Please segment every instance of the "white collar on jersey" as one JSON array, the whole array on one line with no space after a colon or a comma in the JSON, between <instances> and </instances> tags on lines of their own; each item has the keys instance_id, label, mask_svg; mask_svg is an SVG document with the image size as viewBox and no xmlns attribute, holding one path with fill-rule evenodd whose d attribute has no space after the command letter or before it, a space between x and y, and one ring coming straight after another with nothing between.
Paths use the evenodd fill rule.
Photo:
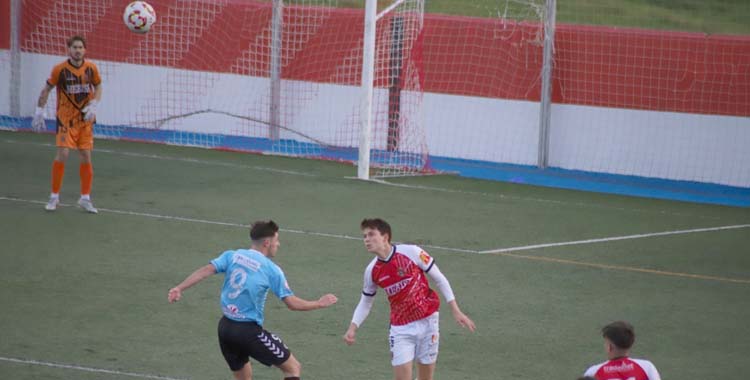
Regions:
<instances>
[{"instance_id":1,"label":"white collar on jersey","mask_svg":"<svg viewBox=\"0 0 750 380\"><path fill-rule=\"evenodd\" d=\"M391 252L386 259L382 259L379 257L377 257L378 260L382 262L389 262L395 253L396 251L396 244L392 245L392 249Z\"/></svg>"}]
</instances>

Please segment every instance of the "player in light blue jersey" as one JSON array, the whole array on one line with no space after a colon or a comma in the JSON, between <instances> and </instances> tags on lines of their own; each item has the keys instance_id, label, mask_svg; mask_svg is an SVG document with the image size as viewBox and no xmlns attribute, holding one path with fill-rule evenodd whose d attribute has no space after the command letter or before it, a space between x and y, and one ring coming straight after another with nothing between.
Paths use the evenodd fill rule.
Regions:
<instances>
[{"instance_id":1,"label":"player in light blue jersey","mask_svg":"<svg viewBox=\"0 0 750 380\"><path fill-rule=\"evenodd\" d=\"M251 226L250 233L252 244L251 249L242 249L226 251L206 265L196 270L181 283L169 291L168 298L170 304L180 299L183 291L215 273L226 273L221 295L221 307L224 314L219 323L219 342L223 356L237 380L252 380L252 368L247 357L252 357L267 366L274 365L282 371L286 380L300 380L301 365L279 337L263 329L265 301L269 290L285 303L290 310L305 311L328 307L337 302L337 298L332 294L327 294L314 301L305 300L295 296L289 286L281 268L272 261L279 247L278 225L272 221L258 221Z\"/></svg>"}]
</instances>

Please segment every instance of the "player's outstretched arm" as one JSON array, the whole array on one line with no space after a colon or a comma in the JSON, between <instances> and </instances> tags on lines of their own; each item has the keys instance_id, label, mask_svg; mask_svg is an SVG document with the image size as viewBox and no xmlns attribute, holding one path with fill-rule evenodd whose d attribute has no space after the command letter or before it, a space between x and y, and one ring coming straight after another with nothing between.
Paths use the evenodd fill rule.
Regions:
<instances>
[{"instance_id":1,"label":"player's outstretched arm","mask_svg":"<svg viewBox=\"0 0 750 380\"><path fill-rule=\"evenodd\" d=\"M368 316L374 302L374 297L371 295L362 294L360 301L355 309L350 326L349 327L343 337L344 341L347 345L353 345L356 340L356 331Z\"/></svg>"},{"instance_id":2,"label":"player's outstretched arm","mask_svg":"<svg viewBox=\"0 0 750 380\"><path fill-rule=\"evenodd\" d=\"M37 107L44 108L47 102L49 93L55 87L48 85L50 84L45 84L45 85L41 92L40 93L37 103Z\"/></svg>"},{"instance_id":3,"label":"player's outstretched arm","mask_svg":"<svg viewBox=\"0 0 750 380\"><path fill-rule=\"evenodd\" d=\"M455 300L450 301L449 304L454 318L459 325L468 329L473 332L475 331L476 327L474 322L467 316L461 311Z\"/></svg>"},{"instance_id":4,"label":"player's outstretched arm","mask_svg":"<svg viewBox=\"0 0 750 380\"><path fill-rule=\"evenodd\" d=\"M45 126L44 116L44 108L47 102L48 96L50 92L53 87L46 83L45 86L42 90L37 101L37 105L32 123L32 128L37 131L43 130Z\"/></svg>"},{"instance_id":5,"label":"player's outstretched arm","mask_svg":"<svg viewBox=\"0 0 750 380\"><path fill-rule=\"evenodd\" d=\"M287 305L288 309L296 311L306 311L319 309L329 307L337 302L337 297L332 294L327 294L322 296L318 300L312 301L308 301L293 295L289 296L283 298L283 302Z\"/></svg>"},{"instance_id":6,"label":"player's outstretched arm","mask_svg":"<svg viewBox=\"0 0 750 380\"><path fill-rule=\"evenodd\" d=\"M175 287L169 290L168 297L168 301L171 303L181 300L182 292L187 289L198 283L207 277L216 273L215 267L211 264L208 264L198 269L190 275L182 282Z\"/></svg>"},{"instance_id":7,"label":"player's outstretched arm","mask_svg":"<svg viewBox=\"0 0 750 380\"><path fill-rule=\"evenodd\" d=\"M102 95L102 88L101 84L95 86L95 94L94 99L90 100L86 106L81 110L84 116L84 120L88 121L92 121L96 119L97 107Z\"/></svg>"},{"instance_id":8,"label":"player's outstretched arm","mask_svg":"<svg viewBox=\"0 0 750 380\"><path fill-rule=\"evenodd\" d=\"M356 341L356 331L358 327L355 323L351 323L349 327L343 337L344 341L347 345L353 345Z\"/></svg>"},{"instance_id":9,"label":"player's outstretched arm","mask_svg":"<svg viewBox=\"0 0 750 380\"><path fill-rule=\"evenodd\" d=\"M427 273L429 277L433 280L440 291L443 295L446 301L450 307L455 320L459 325L468 329L473 332L475 329L475 325L473 321L461 311L457 304L456 300L449 282L439 269L437 265L433 265Z\"/></svg>"}]
</instances>

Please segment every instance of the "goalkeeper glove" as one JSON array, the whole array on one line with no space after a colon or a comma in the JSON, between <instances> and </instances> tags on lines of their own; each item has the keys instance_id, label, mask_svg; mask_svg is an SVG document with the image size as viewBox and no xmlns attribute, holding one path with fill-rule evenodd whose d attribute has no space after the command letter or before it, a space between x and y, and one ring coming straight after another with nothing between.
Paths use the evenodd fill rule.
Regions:
<instances>
[{"instance_id":1,"label":"goalkeeper glove","mask_svg":"<svg viewBox=\"0 0 750 380\"><path fill-rule=\"evenodd\" d=\"M44 108L42 107L36 107L36 109L32 122L32 129L36 131L42 131L45 129Z\"/></svg>"},{"instance_id":2,"label":"goalkeeper glove","mask_svg":"<svg viewBox=\"0 0 750 380\"><path fill-rule=\"evenodd\" d=\"M84 113L84 120L87 121L94 121L96 117L97 102L96 100L92 100L87 103L87 104L82 110L83 115Z\"/></svg>"}]
</instances>

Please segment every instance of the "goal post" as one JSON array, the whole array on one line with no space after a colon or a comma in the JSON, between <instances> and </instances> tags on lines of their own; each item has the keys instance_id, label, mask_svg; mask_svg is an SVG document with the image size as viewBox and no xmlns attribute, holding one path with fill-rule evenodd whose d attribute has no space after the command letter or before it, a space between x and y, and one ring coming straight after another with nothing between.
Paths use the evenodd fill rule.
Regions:
<instances>
[{"instance_id":1,"label":"goal post","mask_svg":"<svg viewBox=\"0 0 750 380\"><path fill-rule=\"evenodd\" d=\"M338 161L359 165L373 175L407 175L427 169L427 146L421 112L420 62L415 61L423 18L423 0L398 0L371 22L369 74L372 97L368 103L361 100L364 62L364 10L356 4L335 0L183 0L148 0L157 13L157 21L147 34L133 34L122 23L122 13L129 0L12 0L12 4L19 7L18 54L4 53L4 57L16 57L25 64L2 65L0 72L11 72L12 81L24 80L24 88L9 91L9 104L15 95L19 117L33 115L34 100L53 66L67 57L66 39L75 34L87 39L87 57L98 65L106 93L100 104L95 132L97 138L132 140ZM359 162L363 114L369 116L371 132L366 135L370 162ZM56 93L52 93L46 106L49 129L55 116ZM371 9L376 12L377 2L371 2ZM8 121L14 115L4 111Z\"/></svg>"},{"instance_id":2,"label":"goal post","mask_svg":"<svg viewBox=\"0 0 750 380\"><path fill-rule=\"evenodd\" d=\"M360 137L358 151L358 178L366 180L370 178L370 164L372 124L372 107L374 84L375 54L377 6L377 0L366 0L364 24L363 49L363 56L361 88Z\"/></svg>"},{"instance_id":3,"label":"goal post","mask_svg":"<svg viewBox=\"0 0 750 380\"><path fill-rule=\"evenodd\" d=\"M360 135L358 162L358 179L369 179L371 175L378 177L387 177L409 175L431 171L428 152L422 106L424 91L423 87L422 37L424 23L424 0L394 0L378 13L376 0L366 0L365 7L361 92Z\"/></svg>"}]
</instances>

